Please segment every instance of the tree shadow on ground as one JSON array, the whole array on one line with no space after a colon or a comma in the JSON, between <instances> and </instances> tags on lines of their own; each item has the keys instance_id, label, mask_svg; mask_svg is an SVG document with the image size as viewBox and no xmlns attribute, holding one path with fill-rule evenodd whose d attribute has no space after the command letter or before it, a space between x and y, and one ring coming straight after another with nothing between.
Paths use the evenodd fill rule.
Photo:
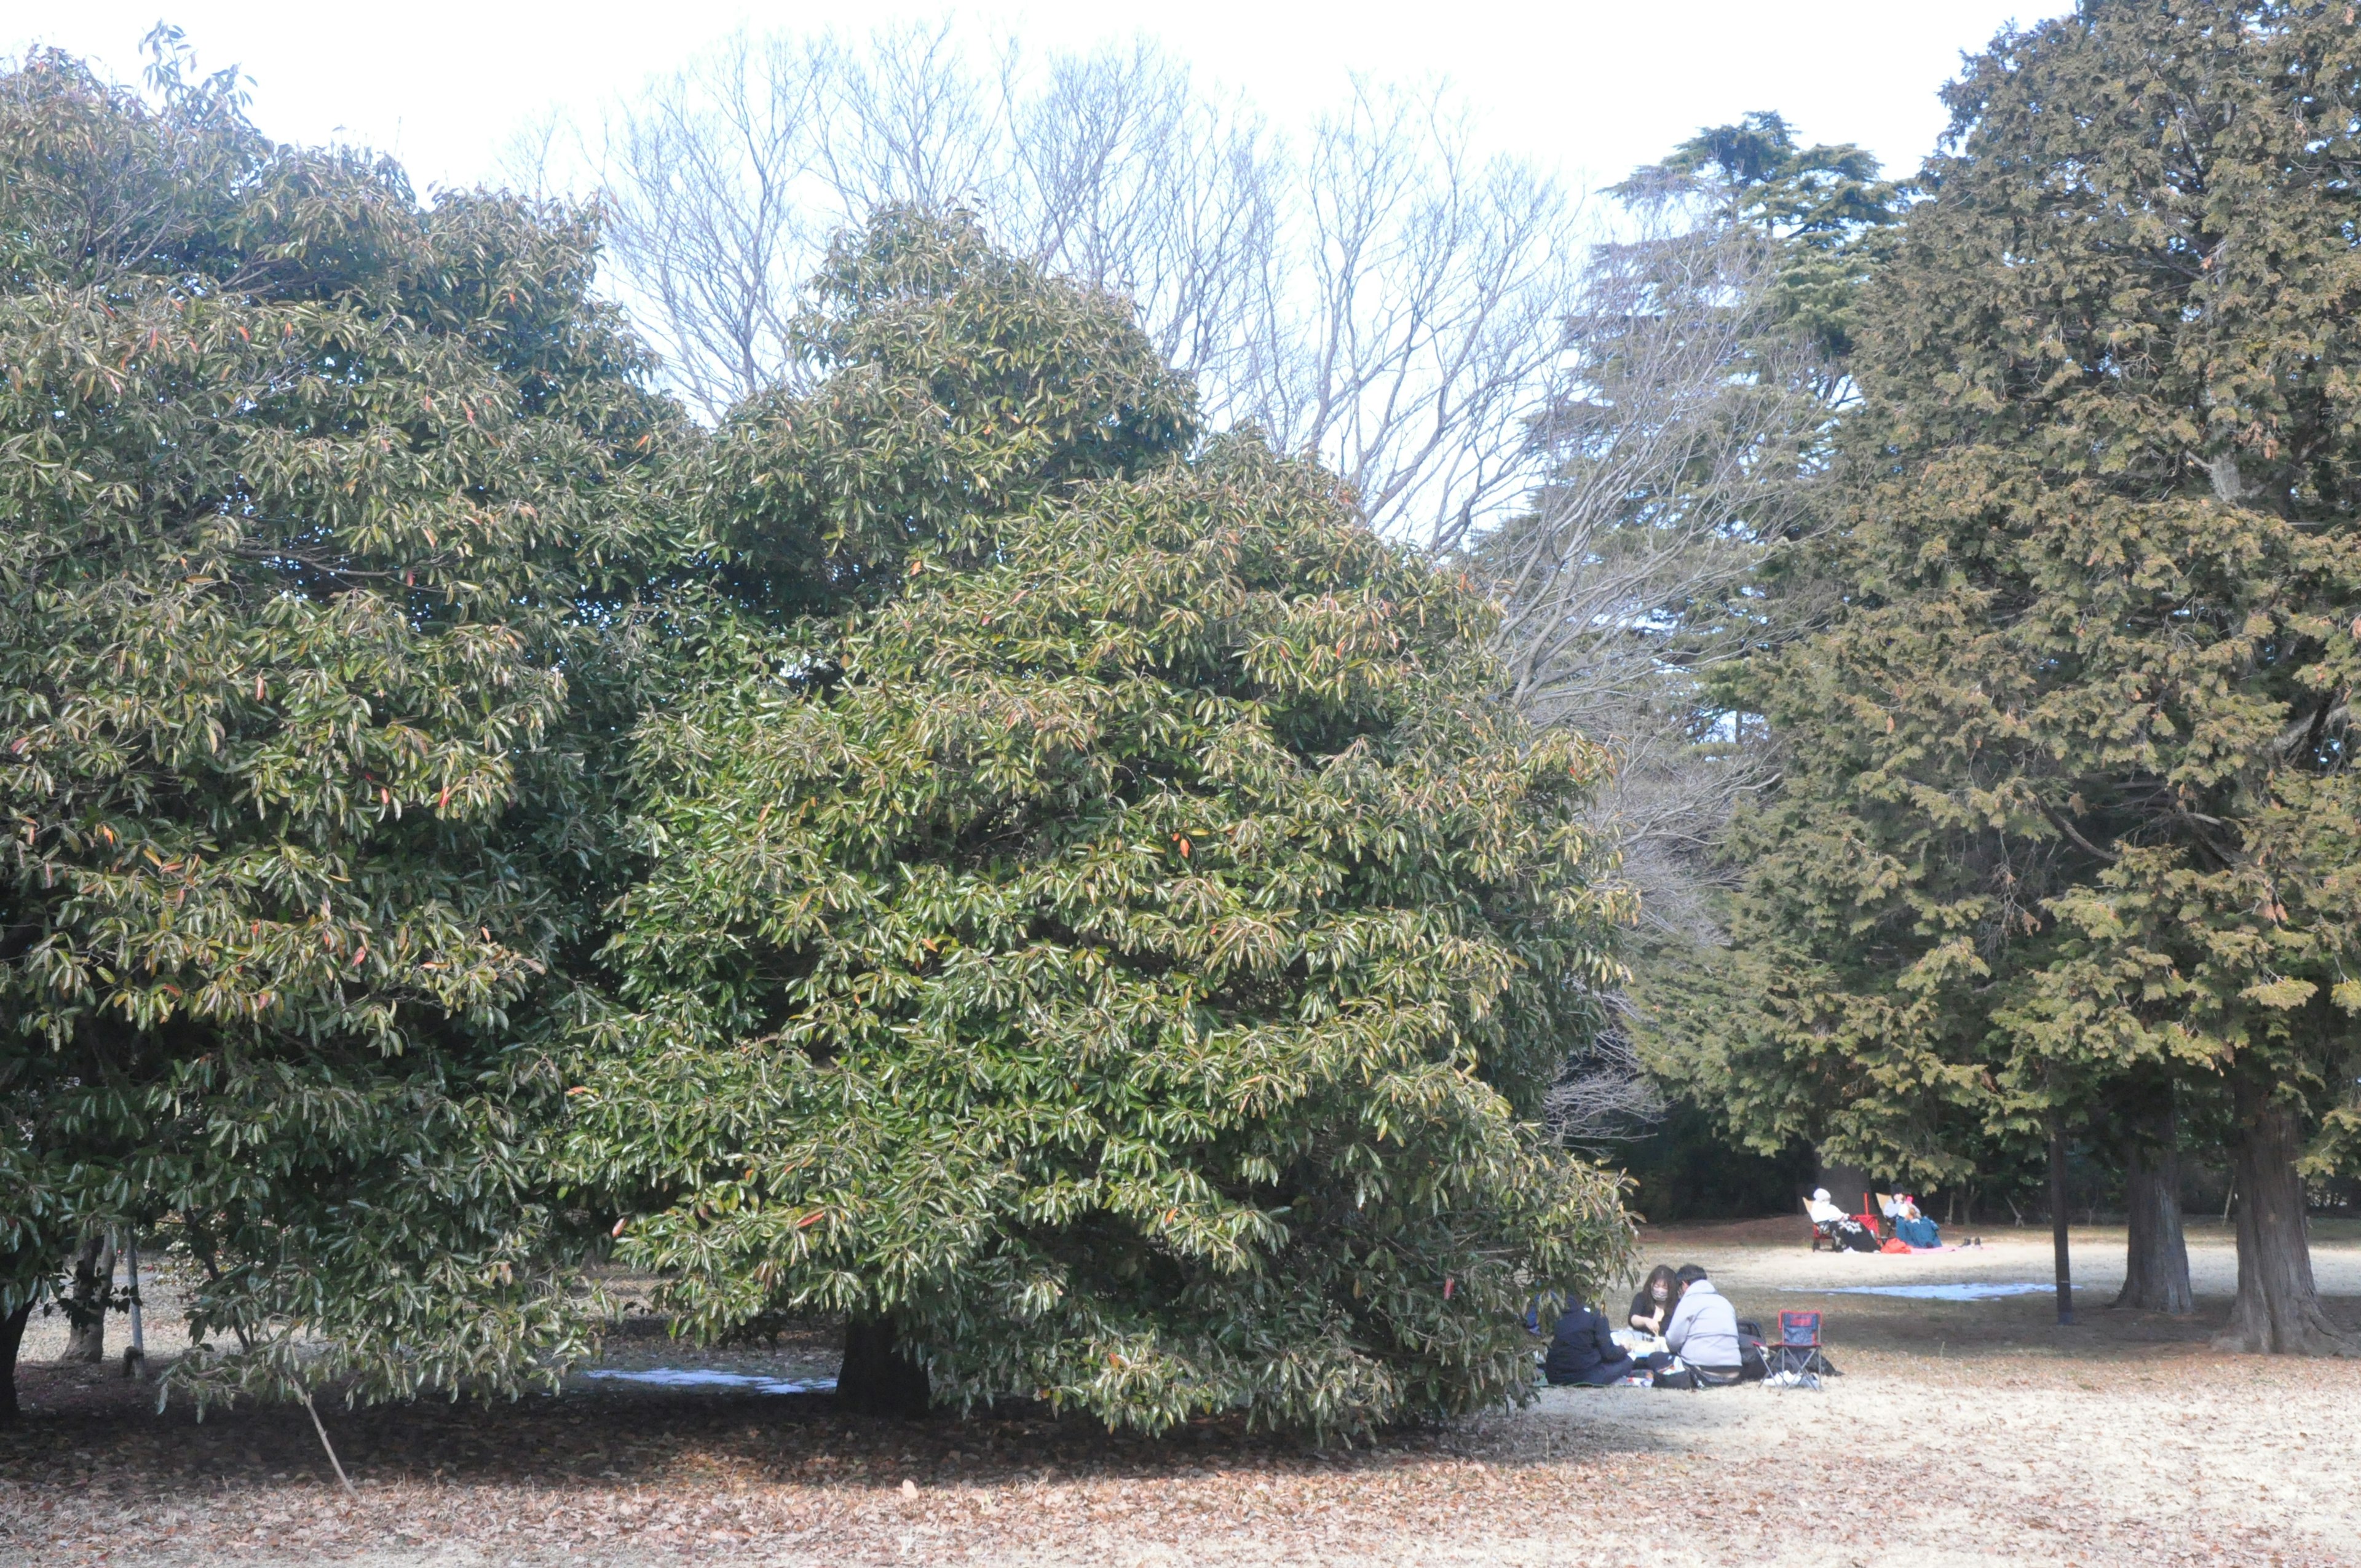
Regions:
<instances>
[{"instance_id":1,"label":"tree shadow on ground","mask_svg":"<svg viewBox=\"0 0 2361 1568\"><path fill-rule=\"evenodd\" d=\"M1521 1421L1486 1418L1444 1426L1398 1428L1350 1447L1248 1431L1239 1420L1200 1420L1158 1437L1108 1432L1094 1421L1025 1402L964 1417L945 1410L914 1421L840 1414L831 1394L773 1395L572 1380L562 1394L505 1399L434 1399L352 1409L324 1394L318 1408L346 1469L357 1482L558 1490L676 1484L803 1487L1002 1486L1049 1479L1180 1479L1243 1468L1309 1475L1475 1457L1499 1464L1564 1456L1554 1441L1536 1454ZM302 1407L247 1402L198 1416L184 1397L158 1411L154 1381L126 1381L110 1368L34 1362L18 1369L26 1421L0 1434L0 1483L170 1498L287 1483L331 1485L335 1479ZM2049 1295L1959 1302L1784 1289L1751 1292L1740 1312L1772 1325L1782 1305L1824 1310L1832 1355L1854 1376L1889 1378L1919 1363L1982 1364L1992 1377L2077 1376L2070 1362L2135 1379L2169 1378L2191 1358L2219 1358L2210 1341L2226 1326L2228 1299L2206 1297L2189 1318L2111 1310L2098 1292L2079 1295L2075 1326L2060 1328ZM645 1327L619 1336L609 1360L618 1365L713 1365L807 1376L827 1348L818 1341L700 1354ZM1578 1438L1599 1459L1645 1455L1662 1438L1613 1424ZM2340 1321L2361 1321L2361 1299L2329 1302Z\"/></svg>"},{"instance_id":2,"label":"tree shadow on ground","mask_svg":"<svg viewBox=\"0 0 2361 1568\"><path fill-rule=\"evenodd\" d=\"M562 1395L503 1399L431 1399L349 1409L324 1393L317 1403L339 1457L355 1481L557 1488L703 1481L763 1486L997 1486L1045 1480L1181 1478L1236 1467L1318 1475L1485 1450L1487 1422L1395 1429L1352 1446L1248 1431L1241 1420L1202 1420L1157 1437L1109 1432L1095 1421L1027 1402L964 1416L947 1410L906 1421L840 1414L832 1394L772 1395L612 1385L569 1386ZM126 1382L109 1370L49 1365L19 1369L27 1416L16 1430L0 1432L0 1480L36 1488L102 1486L140 1495L214 1494L226 1487L334 1477L302 1407L244 1401L198 1416L184 1398L157 1411L155 1384Z\"/></svg>"}]
</instances>

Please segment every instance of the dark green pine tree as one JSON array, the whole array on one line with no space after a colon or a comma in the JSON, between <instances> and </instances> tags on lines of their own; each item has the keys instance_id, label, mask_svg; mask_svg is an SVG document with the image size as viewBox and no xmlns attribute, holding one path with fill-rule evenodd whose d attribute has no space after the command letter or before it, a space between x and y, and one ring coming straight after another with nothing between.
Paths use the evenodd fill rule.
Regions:
<instances>
[{"instance_id":1,"label":"dark green pine tree","mask_svg":"<svg viewBox=\"0 0 2361 1568\"><path fill-rule=\"evenodd\" d=\"M522 1047L563 1004L574 957L594 948L614 809L599 790L601 737L630 727L604 572L638 550L631 469L664 445L666 413L636 389L642 356L589 293L594 236L578 218L497 197L453 195L423 211L390 164L270 144L245 123L234 79L188 80L166 34L152 98L104 85L67 58L37 53L0 82L0 1299L7 1346L77 1241L107 1228L158 1227L193 1257L195 1337L252 1346L174 1374L286 1392L345 1376L361 1397L515 1380L586 1337L557 1257L562 1226L525 1187L526 1113L540 1091Z\"/></svg>"},{"instance_id":2,"label":"dark green pine tree","mask_svg":"<svg viewBox=\"0 0 2361 1568\"><path fill-rule=\"evenodd\" d=\"M2169 1162L2176 1104L2227 1122L2236 1173L2240 1283L2229 1341L2261 1352L2349 1349L2318 1306L2304 1237L2304 1166L2347 1159L2355 1082L2361 1013L2361 776L2352 768L2350 696L2361 666L2361 271L2353 261L2361 143L2361 38L2344 6L2087 0L2073 16L2001 38L1949 93L1956 120L1894 254L1871 284L1853 366L1864 397L1846 433L1848 515L1832 565L1851 598L1828 633L1750 672L1789 760L1782 795L1737 836L1747 875L1729 966L1684 1019L1697 1071L1766 1143L1795 1132L1917 1179L1959 1179L1972 1137L2129 1111L2152 1122L2157 1159ZM2179 1247L2177 1212L2135 1214L2133 1273L2169 1268Z\"/></svg>"},{"instance_id":3,"label":"dark green pine tree","mask_svg":"<svg viewBox=\"0 0 2361 1568\"><path fill-rule=\"evenodd\" d=\"M1534 736L1504 710L1481 597L1374 538L1329 476L1227 437L1191 455L1189 399L1115 302L1046 279L989 249L966 220L896 213L845 242L821 289L825 381L735 419L724 434L714 561L747 607L708 622L701 684L641 731L648 878L630 893L611 959L626 1007L585 1037L566 1179L616 1196L622 1257L661 1274L689 1332L719 1339L814 1310L850 1320L842 1393L856 1407L1035 1396L1142 1430L1242 1408L1257 1422L1350 1432L1412 1412L1470 1409L1527 1386L1526 1303L1535 1292L1595 1289L1630 1245L1614 1179L1553 1149L1538 1126L1541 1096L1568 1045L1593 1029L1623 903L1577 819L1600 757L1579 738ZM837 621L780 626L779 602L842 607Z\"/></svg>"}]
</instances>

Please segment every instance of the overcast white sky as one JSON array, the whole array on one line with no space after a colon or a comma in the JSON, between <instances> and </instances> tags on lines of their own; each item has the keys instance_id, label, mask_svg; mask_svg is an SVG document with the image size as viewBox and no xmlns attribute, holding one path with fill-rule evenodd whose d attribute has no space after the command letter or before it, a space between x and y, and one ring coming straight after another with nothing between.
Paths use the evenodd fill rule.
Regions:
<instances>
[{"instance_id":1,"label":"overcast white sky","mask_svg":"<svg viewBox=\"0 0 2361 1568\"><path fill-rule=\"evenodd\" d=\"M2001 25L2070 11L2070 0L1573 0L1546 5L1495 0L1172 0L1156 5L1031 0L949 8L982 30L1042 46L1078 46L1150 34L1216 79L1249 94L1281 124L1307 118L1336 97L1350 70L1397 81L1447 77L1477 105L1490 139L1559 167L1580 186L1609 183L1702 126L1760 108L1783 111L1808 139L1862 142L1898 172L1914 169L1945 123L1935 92ZM946 15L943 4L719 0L408 0L394 5L256 0L0 0L0 54L44 42L98 59L126 81L137 78L137 41L161 12L185 29L206 68L239 63L254 81L254 118L281 140L354 140L397 154L419 188L487 179L514 127L553 106L595 107L732 30L812 30Z\"/></svg>"}]
</instances>

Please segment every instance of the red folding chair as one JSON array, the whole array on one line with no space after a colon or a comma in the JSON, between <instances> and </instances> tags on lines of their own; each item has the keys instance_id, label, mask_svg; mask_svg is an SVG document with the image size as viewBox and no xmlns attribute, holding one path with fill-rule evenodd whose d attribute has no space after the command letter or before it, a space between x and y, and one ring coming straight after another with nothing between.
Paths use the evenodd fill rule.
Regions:
<instances>
[{"instance_id":1,"label":"red folding chair","mask_svg":"<svg viewBox=\"0 0 2361 1568\"><path fill-rule=\"evenodd\" d=\"M1772 1370L1782 1388L1801 1386L1821 1390L1820 1371L1824 1364L1820 1335L1821 1313L1816 1310L1782 1310L1779 1315L1779 1343L1773 1348Z\"/></svg>"}]
</instances>

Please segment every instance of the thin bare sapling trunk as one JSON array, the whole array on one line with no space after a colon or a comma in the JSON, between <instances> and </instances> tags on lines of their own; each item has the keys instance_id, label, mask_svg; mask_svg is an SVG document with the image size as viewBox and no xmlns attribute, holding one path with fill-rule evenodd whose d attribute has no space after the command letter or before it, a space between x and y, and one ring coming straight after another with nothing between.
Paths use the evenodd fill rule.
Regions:
<instances>
[{"instance_id":1,"label":"thin bare sapling trunk","mask_svg":"<svg viewBox=\"0 0 2361 1568\"><path fill-rule=\"evenodd\" d=\"M340 1485L348 1497L357 1497L357 1489L343 1466L316 1409L313 1395L307 1390L303 1396L303 1405L310 1416L319 1441Z\"/></svg>"},{"instance_id":2,"label":"thin bare sapling trunk","mask_svg":"<svg viewBox=\"0 0 2361 1568\"><path fill-rule=\"evenodd\" d=\"M20 1415L16 1384L16 1371L23 1335L34 1304L29 1297L23 1304L0 1318L0 1427L14 1426Z\"/></svg>"},{"instance_id":3,"label":"thin bare sapling trunk","mask_svg":"<svg viewBox=\"0 0 2361 1568\"><path fill-rule=\"evenodd\" d=\"M2215 1342L2218 1348L2257 1354L2361 1356L2361 1342L2327 1318L2320 1299L2309 1255L2304 1184L2296 1164L2302 1146L2301 1115L2297 1108L2257 1085L2242 1082L2236 1091L2239 1123L2234 1166L2237 1204L2238 1288L2227 1332Z\"/></svg>"},{"instance_id":4,"label":"thin bare sapling trunk","mask_svg":"<svg viewBox=\"0 0 2361 1568\"><path fill-rule=\"evenodd\" d=\"M2074 1323L2067 1194L2067 1162L2063 1135L2053 1119L2049 1132L2048 1154L2049 1202L2052 1221L2055 1282L2058 1320L2062 1326Z\"/></svg>"}]
</instances>

